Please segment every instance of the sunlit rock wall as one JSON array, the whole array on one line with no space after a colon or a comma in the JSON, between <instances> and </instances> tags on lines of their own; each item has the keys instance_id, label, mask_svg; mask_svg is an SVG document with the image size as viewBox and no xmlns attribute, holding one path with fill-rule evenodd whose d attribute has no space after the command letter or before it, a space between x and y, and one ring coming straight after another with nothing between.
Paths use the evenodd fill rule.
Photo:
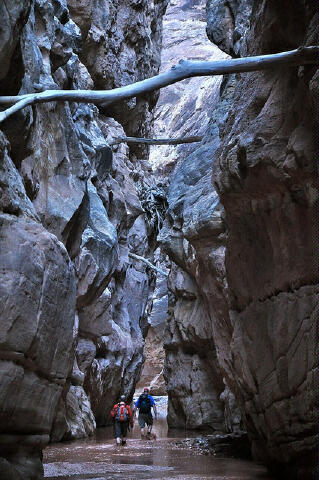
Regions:
<instances>
[{"instance_id":1,"label":"sunlit rock wall","mask_svg":"<svg viewBox=\"0 0 319 480\"><path fill-rule=\"evenodd\" d=\"M114 137L128 133L147 134L151 126L151 112L156 100L156 93L135 101L103 111L92 105L62 102L53 102L26 108L1 125L0 190L1 229L0 233L1 285L0 408L1 478L42 479L41 450L51 439L77 438L93 433L95 426L107 424L110 407L122 392L131 397L142 366L143 335L142 328L150 284L145 265L128 259L128 251L147 256L151 251L146 237L147 226L137 187L143 180L145 172L138 162L133 165L131 159L139 155L138 149L130 152L125 145L109 147ZM159 67L161 20L167 2L105 1L96 6L95 2L26 0L21 2L8 1L0 4L0 89L3 96L35 92L45 89L78 89L111 88L154 75ZM147 152L140 149L144 161Z\"/></svg>"},{"instance_id":2,"label":"sunlit rock wall","mask_svg":"<svg viewBox=\"0 0 319 480\"><path fill-rule=\"evenodd\" d=\"M174 84L162 89L155 109L154 130L156 137L174 138L195 135L202 135L205 131L209 118L209 111L217 101L221 77L195 77ZM206 23L205 0L171 0L163 20L163 46L161 60L161 72L167 71L181 59L200 60L216 60L228 57L210 42L205 31ZM150 148L150 160L158 175L163 175L165 179L176 163L183 159L196 148L196 143L170 146L155 146Z\"/></svg>"}]
</instances>

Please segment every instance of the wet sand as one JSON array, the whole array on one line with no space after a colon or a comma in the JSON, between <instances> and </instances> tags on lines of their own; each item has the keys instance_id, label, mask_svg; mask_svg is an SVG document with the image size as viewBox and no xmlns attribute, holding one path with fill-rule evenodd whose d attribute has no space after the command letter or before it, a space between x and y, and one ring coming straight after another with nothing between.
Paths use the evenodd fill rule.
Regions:
<instances>
[{"instance_id":1,"label":"wet sand","mask_svg":"<svg viewBox=\"0 0 319 480\"><path fill-rule=\"evenodd\" d=\"M176 447L176 439L190 437L190 432L170 432L168 437L166 420L162 418L155 423L154 430L158 437L156 441L148 441L139 439L139 430L136 422L134 430L128 438L127 447L117 447L114 443L112 427L98 429L96 436L88 439L52 444L44 451L44 460L45 479L50 480L132 480L143 479L198 480L204 479L225 480L271 480L263 467L248 461L229 458L218 458L202 455L195 451L185 448Z\"/></svg>"}]
</instances>

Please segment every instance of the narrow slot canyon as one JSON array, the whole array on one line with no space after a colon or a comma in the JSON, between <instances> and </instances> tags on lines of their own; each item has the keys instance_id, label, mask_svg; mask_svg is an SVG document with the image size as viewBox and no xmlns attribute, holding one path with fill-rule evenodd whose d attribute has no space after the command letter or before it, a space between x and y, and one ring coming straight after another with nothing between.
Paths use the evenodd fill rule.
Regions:
<instances>
[{"instance_id":1,"label":"narrow slot canyon","mask_svg":"<svg viewBox=\"0 0 319 480\"><path fill-rule=\"evenodd\" d=\"M318 382L318 151L318 5L310 0L261 0L6 0L0 3L0 480L205 480L313 480L317 478ZM223 75L199 72L132 95L121 97L121 90L157 76L194 65L224 65L233 60L241 62L241 70ZM113 92L119 100L58 99L38 100L46 92ZM282 54L283 59L263 68L264 57ZM244 67L250 57L257 57L257 68ZM120 417L120 405L125 407L125 423Z\"/></svg>"}]
</instances>

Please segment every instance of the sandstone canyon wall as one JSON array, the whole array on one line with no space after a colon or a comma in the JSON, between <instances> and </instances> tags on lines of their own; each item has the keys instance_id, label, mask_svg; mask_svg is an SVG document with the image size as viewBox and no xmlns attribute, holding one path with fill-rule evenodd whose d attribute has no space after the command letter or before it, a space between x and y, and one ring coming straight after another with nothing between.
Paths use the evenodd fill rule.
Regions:
<instances>
[{"instance_id":1,"label":"sandstone canyon wall","mask_svg":"<svg viewBox=\"0 0 319 480\"><path fill-rule=\"evenodd\" d=\"M161 90L158 101L154 110L154 137L159 138L173 138L204 134L209 118L209 113L218 100L221 77L195 77L171 85ZM213 45L208 39L205 31L206 25L206 6L204 0L170 0L163 21L161 63L160 72L166 72L181 59L188 58L194 60L215 60L227 57L227 55ZM167 291L167 284L164 279L158 278L158 285L154 294L154 313L150 318L150 327L145 347L146 360L141 379L140 388L146 384L150 384L152 391L165 394L165 383L161 374L164 362L163 336L167 319L168 302ZM196 148L196 144L185 144L169 146L151 146L149 159L157 179L167 187L170 182L170 173L177 163L181 162ZM171 426L185 426L185 422L173 421L171 401L169 404L169 422ZM178 361L179 367L175 370L178 377L184 370L184 362L180 357ZM179 387L173 383L170 398ZM193 391L188 390L188 394L195 394L196 386ZM181 413L184 407L178 405L178 409ZM165 260L162 254L163 268L165 268ZM203 396L203 391L197 397ZM201 425L199 419L196 425ZM211 405L215 402L215 396Z\"/></svg>"},{"instance_id":2,"label":"sandstone canyon wall","mask_svg":"<svg viewBox=\"0 0 319 480\"><path fill-rule=\"evenodd\" d=\"M316 354L318 279L315 261L317 253L315 229L317 197L314 130L316 126L318 94L316 68L311 66L256 73L250 73L225 77L221 86L219 102L212 111L202 144L179 164L170 181L168 213L161 234L163 247L176 265L170 274L170 287L175 294L166 335L166 373L169 395L169 420L172 425L209 426L216 428L222 421L222 405L215 401L221 393L225 381L227 386L220 399L226 400L230 388L239 404L243 423L249 434L254 455L266 463L279 478L315 478L317 420L316 387L318 380L318 359ZM229 2L208 0L207 6L209 38L228 54L239 56L271 53L318 44L316 2L298 0L292 10L290 2L266 0L261 2L239 1ZM215 406L215 415L207 420L203 418L200 402L193 393L196 389ZM187 383L177 373L187 365Z\"/></svg>"},{"instance_id":3,"label":"sandstone canyon wall","mask_svg":"<svg viewBox=\"0 0 319 480\"><path fill-rule=\"evenodd\" d=\"M153 187L144 147L110 146L113 138L124 134L149 136L156 93L109 108L56 102L26 108L4 123L0 133L0 372L0 476L7 479L38 479L42 477L41 450L51 440L71 439L91 434L97 425L105 425L110 407L121 391L131 397L142 367L144 337L147 331L146 315L153 303L149 330L150 350L162 360L161 338L168 304L169 315L163 341L166 353L165 375L169 397L169 426L232 431L244 427L249 433L255 457L261 459L281 478L312 479L316 436L317 326L317 272L314 267L316 187L314 128L316 124L318 93L316 68L308 67L235 75L220 79L186 81L167 90L159 103L157 133L165 136L204 134L201 145L159 149L153 160L160 182L167 182L167 172L174 168L169 187L169 207L159 238L172 263L167 296L165 280L150 275L144 264L130 258L128 252L150 257L156 244L155 236L160 227L155 204L149 207L147 198L160 199L163 190ZM46 89L113 88L155 74L159 67L161 20L167 1L81 0L8 0L0 5L0 93L9 95ZM166 37L164 66L181 57L208 58L265 54L318 43L316 5L310 0L297 0L292 8L289 0L207 0L207 34L214 44L201 46L205 24L203 1L172 0L167 20L172 33ZM165 265L163 252L156 257Z\"/></svg>"},{"instance_id":4,"label":"sandstone canyon wall","mask_svg":"<svg viewBox=\"0 0 319 480\"><path fill-rule=\"evenodd\" d=\"M151 147L150 160L157 175L165 181L170 171L175 170L169 180L169 209L165 224L160 234L162 244L173 262L169 283L170 294L169 317L164 339L164 346L166 350L166 366L164 371L169 398L168 407L168 422L171 427L228 430L238 429L241 423L235 408L228 409L231 393L220 398L225 388L222 373L217 362L211 315L208 311L209 297L215 289L210 284L204 285L202 280L215 282L216 270L214 260L210 261L204 257L209 253L208 236L220 229L220 237L215 243L222 245L223 229L220 218L220 212L211 218L219 199L211 184L211 152L217 148L217 136L213 128L205 146L194 144L174 146ZM221 118L226 114L228 105L219 104L221 77L197 77L169 86L161 91L155 111L154 127L158 136L174 138L205 134L214 108L218 111L217 116ZM169 3L163 24L163 46L161 70L168 68L179 59L187 57L200 60L218 60L228 56L210 42L206 35L206 1L175 0ZM187 235L197 239L202 252L201 273L193 243ZM224 296L220 295L220 308L227 310ZM224 274L220 266L217 272L223 281ZM207 293L207 299L203 293L203 287ZM218 254L222 259L223 249Z\"/></svg>"},{"instance_id":5,"label":"sandstone canyon wall","mask_svg":"<svg viewBox=\"0 0 319 480\"><path fill-rule=\"evenodd\" d=\"M92 433L97 425L106 425L111 404L123 393L131 398L142 366L143 336L145 309L153 286L144 264L128 258L129 251L146 257L153 252L147 237L149 226L139 196L140 187L148 173L144 166L147 152L143 149L130 150L124 145L110 147L113 137L126 134L146 135L151 128L151 114L157 95L151 94L109 110L81 104L51 103L25 109L3 124L0 139L0 208L1 212L0 247L1 336L0 355L0 412L0 478L42 478L41 449L50 441L85 436ZM113 88L157 73L160 60L161 20L167 1L131 1L29 0L18 2L9 0L0 4L0 89L2 95L14 95L49 89ZM133 164L136 157L142 162Z\"/></svg>"}]
</instances>

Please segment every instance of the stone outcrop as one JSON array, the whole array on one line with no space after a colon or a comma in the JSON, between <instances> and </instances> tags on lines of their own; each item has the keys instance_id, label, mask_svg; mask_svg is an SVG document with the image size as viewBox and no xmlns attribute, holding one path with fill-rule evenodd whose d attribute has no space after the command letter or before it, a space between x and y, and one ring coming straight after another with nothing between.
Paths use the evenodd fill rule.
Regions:
<instances>
[{"instance_id":1,"label":"stone outcrop","mask_svg":"<svg viewBox=\"0 0 319 480\"><path fill-rule=\"evenodd\" d=\"M48 443L52 424L58 402L72 366L74 352L73 331L76 297L76 285L73 267L64 245L40 224L35 210L25 191L21 178L8 153L8 144L1 134L1 182L0 249L1 279L0 286L1 308L0 374L1 384L0 407L1 428L0 433L1 454L7 460L1 459L1 476L10 475L15 478L40 478L43 472L40 453L41 449Z\"/></svg>"},{"instance_id":2,"label":"stone outcrop","mask_svg":"<svg viewBox=\"0 0 319 480\"><path fill-rule=\"evenodd\" d=\"M153 76L157 73L160 63L160 58L162 23L161 19L168 0L164 0L153 2L146 0L103 0L99 2L76 0L68 0L71 17L81 30L82 46L80 58L87 68L97 89L110 89L121 86ZM120 122L128 135L148 137L151 130L152 108L156 102L159 93L153 93L107 108L106 112ZM145 154L145 149L137 145L131 149L138 155Z\"/></svg>"},{"instance_id":3,"label":"stone outcrop","mask_svg":"<svg viewBox=\"0 0 319 480\"><path fill-rule=\"evenodd\" d=\"M128 258L128 251L144 256L152 255L152 248L147 239L147 219L139 197L139 189L148 173L144 162L133 164L132 159L148 153L142 149L129 150L125 145L110 147L113 138L127 134L147 135L151 128L152 109L156 101L156 93L111 109L78 103L56 102L26 108L3 124L0 141L1 282L0 411L1 422L0 435L1 451L0 476L29 479L42 478L41 451L50 440L72 439L92 434L97 426L109 423L109 410L122 392L131 398L141 370L146 305L153 285L145 265ZM73 0L41 1L26 0L21 2L8 1L0 5L0 86L2 95L30 93L47 89L80 89L113 88L156 74L159 66L161 42L161 20L167 1L148 2L124 1L85 2Z\"/></svg>"},{"instance_id":4,"label":"stone outcrop","mask_svg":"<svg viewBox=\"0 0 319 480\"><path fill-rule=\"evenodd\" d=\"M180 427L225 430L224 411L225 407L221 397L225 387L217 356L217 343L214 336L215 323L219 313L223 323L227 322L227 311L228 298L224 259L225 247L225 225L223 219L223 209L220 204L218 196L211 183L211 159L219 144L218 138L212 134L206 138L206 142L182 162L175 170L171 180L168 199L169 205L168 213L160 237L163 247L174 263L170 274L169 287L174 295L169 304L170 315L164 339L164 346L166 350L166 363L164 372L169 396L168 413L169 426ZM223 117L228 105L227 100L218 110L215 121L215 131L218 132L217 123ZM229 341L229 334L227 330L223 332L225 342ZM232 422L228 422L228 428L233 429ZM219 343L218 350L223 346Z\"/></svg>"},{"instance_id":5,"label":"stone outcrop","mask_svg":"<svg viewBox=\"0 0 319 480\"><path fill-rule=\"evenodd\" d=\"M191 390L178 383L171 365L176 368L179 347L189 345L190 366L188 371L202 370L200 352L205 354L206 370L211 369L210 377L216 375L216 364L227 385L220 398L225 402L228 388L233 392L240 407L243 423L249 434L254 456L265 463L280 478L313 479L316 460L316 412L315 392L318 375L318 360L315 352L318 279L314 264L316 253L314 226L317 196L314 162L316 153L313 135L317 110L316 68L310 66L229 77L223 80L220 100L213 112L201 146L185 159L175 171L170 184L168 214L161 235L164 248L178 267L173 271L171 283L175 298L166 339L166 373L172 400L169 415L173 424L185 424L185 404L190 400ZM314 3L299 0L292 11L286 1L274 2L266 0L254 3L250 18L243 19L240 3L249 14L249 2L208 2L208 33L226 52L235 55L265 54L292 49L302 45L318 44ZM232 22L231 29L225 27L225 6L231 11ZM240 30L241 36L236 44L236 29ZM219 394L224 387L217 382ZM203 340L210 343L203 349ZM206 362L215 359L213 365Z\"/></svg>"},{"instance_id":6,"label":"stone outcrop","mask_svg":"<svg viewBox=\"0 0 319 480\"><path fill-rule=\"evenodd\" d=\"M164 340L166 352L166 363L164 371L169 399L168 406L168 422L170 427L195 428L224 430L224 401L219 399L225 387L216 357L216 351L213 336L211 312L207 311L213 287L218 292L221 288L214 276L216 271L215 260L220 264L217 269L223 283L225 277L223 262L223 224L217 195L211 184L211 154L219 145L213 131L207 137L205 146L188 145L157 147L151 150L150 159L158 175L165 179L168 172L177 164L171 177L168 193L169 209L160 236L162 246L174 262L169 280L169 317ZM204 134L216 106L218 122L226 114L229 104L218 105L221 78L198 77L176 84L162 90L155 112L155 129L158 137L183 137L194 134ZM177 59L188 57L190 51L192 59L215 60L227 57L207 39L205 31L206 23L205 2L176 1L170 3L163 24L163 38L162 71L168 69ZM217 232L219 236L213 248L209 249L207 237ZM196 255L195 244L203 256L201 261ZM223 303L225 297L221 294L221 309L227 310ZM213 256L210 262L205 255Z\"/></svg>"},{"instance_id":7,"label":"stone outcrop","mask_svg":"<svg viewBox=\"0 0 319 480\"><path fill-rule=\"evenodd\" d=\"M224 388L224 384L214 357L207 360L203 355L194 360L193 355L197 351L206 349L208 344L215 351L214 342L210 340L206 343L207 336L211 336L210 319L202 305L202 298L193 280L193 275L196 270L195 263L189 268L184 261L188 254L188 243L184 244L186 252L183 253L183 233L179 233L181 218L185 221L199 215L202 203L198 209L194 204L203 192L213 192L209 174L194 194L189 192L197 189L199 175L196 170L202 174L210 167L210 156L202 159L200 155L196 158L190 153L197 149L196 144L187 145L151 147L150 160L158 176L165 182L168 174L176 164L184 165L183 161L190 154L187 166L178 168L170 180L169 197L170 208L166 223L161 232L162 241L172 260L188 272L174 268L169 281L170 297L170 316L164 342L167 354L164 373L167 383L166 389L169 397L168 410L169 427L224 429L224 407L219 398ZM198 77L172 85L162 90L155 111L154 131L157 137L173 138L204 134L213 109L218 100L221 79L217 77L208 78ZM166 71L181 58L188 58L202 60L216 60L227 57L208 40L205 31L206 24L205 1L188 2L181 0L175 0L169 3L163 23L163 45L161 71ZM160 366L155 366L153 359L162 358L158 349L158 340L151 325L146 343L147 358L142 374L141 387L146 383L152 383L155 372L160 373ZM205 323L196 334L192 332L201 314ZM184 199L189 195L192 200L186 200L187 205L184 210L175 214L175 210L182 210ZM208 365L212 364L216 370L214 377L210 377ZM209 196L203 209L209 208ZM170 231L171 226L175 232Z\"/></svg>"},{"instance_id":8,"label":"stone outcrop","mask_svg":"<svg viewBox=\"0 0 319 480\"><path fill-rule=\"evenodd\" d=\"M206 31L209 39L222 50L232 56L236 57L245 56L246 51L246 34L249 28L253 4L253 0L207 0L206 4L207 18L207 24Z\"/></svg>"}]
</instances>

